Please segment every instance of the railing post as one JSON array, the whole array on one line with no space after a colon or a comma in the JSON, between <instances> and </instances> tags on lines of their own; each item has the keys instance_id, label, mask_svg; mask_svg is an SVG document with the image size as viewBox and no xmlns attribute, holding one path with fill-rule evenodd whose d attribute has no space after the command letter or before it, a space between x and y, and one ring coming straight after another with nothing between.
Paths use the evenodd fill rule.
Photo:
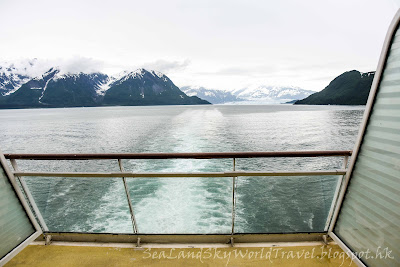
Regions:
<instances>
[{"instance_id":1,"label":"railing post","mask_svg":"<svg viewBox=\"0 0 400 267\"><path fill-rule=\"evenodd\" d=\"M16 176L16 177L20 182L22 188L25 193L25 195L27 198L40 224L43 229L43 232L48 232L49 230L46 223L45 223L44 219L41 214L27 185L22 176ZM19 170L17 163L15 159L11 159L10 161L12 166L14 169L14 171L18 172Z\"/></svg>"},{"instance_id":2,"label":"railing post","mask_svg":"<svg viewBox=\"0 0 400 267\"><path fill-rule=\"evenodd\" d=\"M126 178L124 177L122 177L123 182L126 195L129 207L132 224L134 233L137 234L138 232L138 230L136 220L134 214L133 206L131 200L128 186L127 185ZM124 170L121 159L118 159L118 161L119 167L121 172L124 172Z\"/></svg>"},{"instance_id":3,"label":"railing post","mask_svg":"<svg viewBox=\"0 0 400 267\"><path fill-rule=\"evenodd\" d=\"M333 214L338 200L339 193L340 193L344 178L345 178L345 175L341 175L337 183L335 191L333 198L328 216L326 222L324 229L324 231L327 231L328 230L331 223ZM350 156L344 156L343 164L342 165L342 169L346 169L348 163L349 157Z\"/></svg>"},{"instance_id":4,"label":"railing post","mask_svg":"<svg viewBox=\"0 0 400 267\"><path fill-rule=\"evenodd\" d=\"M347 167L348 162L349 160L349 156L344 156L344 161L343 162L342 169L346 169Z\"/></svg>"},{"instance_id":5,"label":"railing post","mask_svg":"<svg viewBox=\"0 0 400 267\"><path fill-rule=\"evenodd\" d=\"M235 222L235 218L236 200L236 183L237 177L235 176L233 177L232 178L232 221L231 238L230 240L232 248L234 245L233 236L235 232L234 230ZM236 171L236 160L237 159L233 158L233 171Z\"/></svg>"}]
</instances>

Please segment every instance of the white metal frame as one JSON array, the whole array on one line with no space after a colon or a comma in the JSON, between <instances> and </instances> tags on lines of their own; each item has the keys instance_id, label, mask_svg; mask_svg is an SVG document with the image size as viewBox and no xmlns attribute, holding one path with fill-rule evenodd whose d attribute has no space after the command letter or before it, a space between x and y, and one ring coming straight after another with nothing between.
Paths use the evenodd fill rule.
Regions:
<instances>
[{"instance_id":1,"label":"white metal frame","mask_svg":"<svg viewBox=\"0 0 400 267\"><path fill-rule=\"evenodd\" d=\"M26 201L24 196L20 189L15 177L13 173L9 168L6 160L2 152L0 150L0 163L12 186L17 196L33 226L36 231L33 234L23 241L16 247L7 254L2 258L0 260L0 266L2 266L6 263L28 245L42 234L42 231L33 214L27 202Z\"/></svg>"},{"instance_id":2,"label":"white metal frame","mask_svg":"<svg viewBox=\"0 0 400 267\"><path fill-rule=\"evenodd\" d=\"M24 179L24 177L16 175L14 172L14 177L19 180L22 188L28 201L32 208L44 232L48 231L48 228L46 223L39 210L29 189L29 188ZM11 159L10 161L12 166L15 170L19 170L17 163L15 159Z\"/></svg>"},{"instance_id":3,"label":"white metal frame","mask_svg":"<svg viewBox=\"0 0 400 267\"><path fill-rule=\"evenodd\" d=\"M400 9L399 9L393 19L386 36L381 54L368 99L363 119L355 146L353 152L346 176L345 177L339 194L338 199L331 223L328 230L328 234L346 253L350 253L354 255L350 248L333 232L340 212L341 208L352 174L359 152L371 114L371 113L384 71L392 43L400 23ZM353 257L355 262L360 266L366 266L363 262L356 257Z\"/></svg>"},{"instance_id":4,"label":"white metal frame","mask_svg":"<svg viewBox=\"0 0 400 267\"><path fill-rule=\"evenodd\" d=\"M123 185L124 183L124 188L127 199L130 212L131 219L133 228L133 232L136 234L138 233L138 229L136 219L134 213L133 205L132 202L129 190L126 179L126 177L122 177ZM121 158L120 160L119 158L118 161L119 167L121 172L124 172L124 169Z\"/></svg>"}]
</instances>

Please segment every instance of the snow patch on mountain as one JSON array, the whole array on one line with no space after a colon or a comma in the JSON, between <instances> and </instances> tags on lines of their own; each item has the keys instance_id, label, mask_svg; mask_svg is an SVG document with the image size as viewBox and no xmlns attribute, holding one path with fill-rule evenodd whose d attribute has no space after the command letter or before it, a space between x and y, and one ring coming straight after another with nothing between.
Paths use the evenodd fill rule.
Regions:
<instances>
[{"instance_id":1,"label":"snow patch on mountain","mask_svg":"<svg viewBox=\"0 0 400 267\"><path fill-rule=\"evenodd\" d=\"M121 73L115 76L115 83L112 85L117 85L121 84L126 81L130 79L141 78L143 78L146 73L148 73L145 69L141 68L134 71L128 72L129 71L124 71Z\"/></svg>"},{"instance_id":2,"label":"snow patch on mountain","mask_svg":"<svg viewBox=\"0 0 400 267\"><path fill-rule=\"evenodd\" d=\"M4 97L13 93L19 89L21 85L29 81L31 77L22 76L17 74L1 75L0 73L0 89Z\"/></svg>"},{"instance_id":3,"label":"snow patch on mountain","mask_svg":"<svg viewBox=\"0 0 400 267\"><path fill-rule=\"evenodd\" d=\"M149 72L155 77L159 77L158 78L164 79L165 82L166 80L167 82L166 77L163 73L156 71L153 70Z\"/></svg>"},{"instance_id":4,"label":"snow patch on mountain","mask_svg":"<svg viewBox=\"0 0 400 267\"><path fill-rule=\"evenodd\" d=\"M0 94L4 96L9 95L13 93L18 90L21 85L29 81L32 78L27 74L27 70L29 63L27 66L23 65L15 64L11 64L7 62L0 62Z\"/></svg>"},{"instance_id":5,"label":"snow patch on mountain","mask_svg":"<svg viewBox=\"0 0 400 267\"><path fill-rule=\"evenodd\" d=\"M116 78L112 77L107 77L107 79L102 82L100 82L96 85L95 90L97 95L102 96L104 96L105 95L107 91L116 80Z\"/></svg>"}]
</instances>

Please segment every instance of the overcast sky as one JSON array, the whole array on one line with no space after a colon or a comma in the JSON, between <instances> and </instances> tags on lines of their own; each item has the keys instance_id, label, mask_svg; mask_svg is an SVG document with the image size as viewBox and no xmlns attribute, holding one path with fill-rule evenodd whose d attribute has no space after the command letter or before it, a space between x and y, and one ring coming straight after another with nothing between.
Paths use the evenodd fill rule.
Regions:
<instances>
[{"instance_id":1,"label":"overcast sky","mask_svg":"<svg viewBox=\"0 0 400 267\"><path fill-rule=\"evenodd\" d=\"M105 1L68 0L64 1L0 0L0 61L14 61L29 58L38 58L40 62L64 65L72 70L83 71L99 70L110 73L141 67L158 70L168 75L177 86L194 85L224 89L234 89L252 85L291 85L313 90L321 90L335 77L345 71L356 69L364 72L375 70L387 29L397 9L395 0L280 0L276 1L258 0L213 0L125 1L121 0Z\"/></svg>"}]
</instances>

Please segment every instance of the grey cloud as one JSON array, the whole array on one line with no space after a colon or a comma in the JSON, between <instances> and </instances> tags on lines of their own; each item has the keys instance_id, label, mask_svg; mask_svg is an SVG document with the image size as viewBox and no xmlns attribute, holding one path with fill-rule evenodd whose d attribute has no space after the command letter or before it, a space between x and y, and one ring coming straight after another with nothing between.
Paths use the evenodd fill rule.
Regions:
<instances>
[{"instance_id":1,"label":"grey cloud","mask_svg":"<svg viewBox=\"0 0 400 267\"><path fill-rule=\"evenodd\" d=\"M24 74L31 77L39 76L53 67L58 67L64 73L78 73L82 72L87 73L101 72L106 71L107 68L114 68L122 70L135 70L141 67L151 70L155 70L163 73L167 73L184 70L190 63L190 60L178 61L159 60L139 65L127 66L107 63L100 60L87 57L75 56L70 58L46 59L25 59L9 61L12 63L4 62L0 63L3 66L11 66L16 68L20 74Z\"/></svg>"},{"instance_id":2,"label":"grey cloud","mask_svg":"<svg viewBox=\"0 0 400 267\"><path fill-rule=\"evenodd\" d=\"M249 67L239 66L232 66L220 69L216 71L212 72L202 72L197 74L206 75L224 75L231 76L229 75L240 76L255 76L264 75L268 73L279 71L277 67L273 65L263 65L261 66L253 66Z\"/></svg>"},{"instance_id":3,"label":"grey cloud","mask_svg":"<svg viewBox=\"0 0 400 267\"><path fill-rule=\"evenodd\" d=\"M77 73L82 72L87 73L100 72L104 66L104 62L90 58L77 56L71 58L65 59L36 59L38 58L30 59L26 59L14 60L10 63L5 62L1 65L14 67L18 73L26 75L31 77L35 77L40 75L44 73L53 67L58 67L62 72L69 73Z\"/></svg>"},{"instance_id":4,"label":"grey cloud","mask_svg":"<svg viewBox=\"0 0 400 267\"><path fill-rule=\"evenodd\" d=\"M175 61L159 60L152 62L146 63L141 66L142 67L147 69L154 70L164 73L168 73L176 71L183 70L190 64L190 60L186 59L186 60L179 62L181 61Z\"/></svg>"},{"instance_id":5,"label":"grey cloud","mask_svg":"<svg viewBox=\"0 0 400 267\"><path fill-rule=\"evenodd\" d=\"M57 64L63 72L73 73L77 73L81 72L88 73L100 72L104 67L104 62L96 59L84 57L76 56L75 57L67 59L58 60L59 63Z\"/></svg>"}]
</instances>

